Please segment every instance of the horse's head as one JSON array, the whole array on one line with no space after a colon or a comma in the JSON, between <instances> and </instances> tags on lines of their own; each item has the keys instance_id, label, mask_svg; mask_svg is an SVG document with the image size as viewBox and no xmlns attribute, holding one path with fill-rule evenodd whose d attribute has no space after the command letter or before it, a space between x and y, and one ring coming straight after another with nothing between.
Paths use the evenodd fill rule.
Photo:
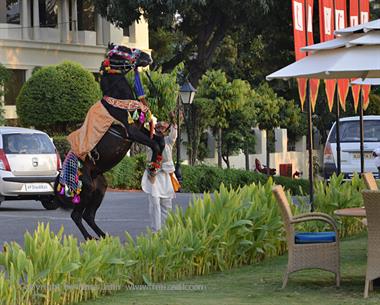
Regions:
<instances>
[{"instance_id":1,"label":"horse's head","mask_svg":"<svg viewBox=\"0 0 380 305\"><path fill-rule=\"evenodd\" d=\"M123 70L130 69L134 69L140 67L145 67L149 65L153 62L151 56L147 53L141 50L135 48L131 48L121 45L115 45L111 43L108 46L107 55L106 55L112 69L125 69Z\"/></svg>"}]
</instances>

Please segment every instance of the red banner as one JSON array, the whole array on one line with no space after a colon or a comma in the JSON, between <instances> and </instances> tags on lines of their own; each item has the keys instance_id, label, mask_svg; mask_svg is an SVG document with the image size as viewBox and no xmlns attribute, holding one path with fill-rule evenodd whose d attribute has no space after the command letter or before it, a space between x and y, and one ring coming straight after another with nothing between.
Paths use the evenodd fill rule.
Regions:
<instances>
[{"instance_id":1,"label":"red banner","mask_svg":"<svg viewBox=\"0 0 380 305\"><path fill-rule=\"evenodd\" d=\"M333 0L319 0L320 37L321 42L327 41L333 39L334 39L334 23L333 4ZM334 102L334 97L335 93L336 81L334 80L325 80L325 89L328 102L329 109L331 112Z\"/></svg>"},{"instance_id":2,"label":"red banner","mask_svg":"<svg viewBox=\"0 0 380 305\"><path fill-rule=\"evenodd\" d=\"M293 27L294 37L295 57L297 61L305 57L306 53L299 50L306 45L305 16L305 0L292 0L292 5ZM299 78L301 79L297 79L299 95L300 98L301 108L303 110L306 94L306 89L307 79L303 78Z\"/></svg>"},{"instance_id":3,"label":"red banner","mask_svg":"<svg viewBox=\"0 0 380 305\"><path fill-rule=\"evenodd\" d=\"M307 45L311 45L314 44L313 29L313 18L314 0L306 0L306 7L307 37ZM312 104L312 110L314 113L316 101L317 99L320 81L319 79L309 79L309 84L310 100Z\"/></svg>"},{"instance_id":4,"label":"red banner","mask_svg":"<svg viewBox=\"0 0 380 305\"><path fill-rule=\"evenodd\" d=\"M335 0L335 29L339 30L347 27L347 13L346 0ZM349 79L339 79L337 80L338 84L338 91L340 103L344 112L346 109L346 99L348 94L349 88Z\"/></svg>"},{"instance_id":5,"label":"red banner","mask_svg":"<svg viewBox=\"0 0 380 305\"><path fill-rule=\"evenodd\" d=\"M359 2L360 20L360 24L365 23L369 21L369 0L360 0ZM371 86L369 85L362 85L363 106L363 109L366 110L368 106L369 102L369 95L371 88Z\"/></svg>"},{"instance_id":6,"label":"red banner","mask_svg":"<svg viewBox=\"0 0 380 305\"><path fill-rule=\"evenodd\" d=\"M359 24L359 5L358 0L350 0L350 26L355 26Z\"/></svg>"},{"instance_id":7,"label":"red banner","mask_svg":"<svg viewBox=\"0 0 380 305\"><path fill-rule=\"evenodd\" d=\"M360 0L359 5L360 3L360 24L365 23L369 21L369 0Z\"/></svg>"}]
</instances>

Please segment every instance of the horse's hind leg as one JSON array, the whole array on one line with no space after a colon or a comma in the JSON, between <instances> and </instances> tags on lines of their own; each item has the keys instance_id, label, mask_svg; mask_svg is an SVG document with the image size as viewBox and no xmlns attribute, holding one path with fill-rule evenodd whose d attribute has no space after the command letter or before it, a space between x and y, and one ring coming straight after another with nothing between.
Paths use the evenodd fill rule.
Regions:
<instances>
[{"instance_id":1,"label":"horse's hind leg","mask_svg":"<svg viewBox=\"0 0 380 305\"><path fill-rule=\"evenodd\" d=\"M106 181L103 175L98 175L94 180L95 189L94 190L92 195L91 200L87 206L86 207L83 213L83 218L99 237L105 237L106 235L98 226L95 222L95 216L97 211L103 200L106 191L107 185Z\"/></svg>"},{"instance_id":2,"label":"horse's hind leg","mask_svg":"<svg viewBox=\"0 0 380 305\"><path fill-rule=\"evenodd\" d=\"M71 214L71 217L79 229L86 240L94 238L88 233L88 232L85 228L82 222L82 215L85 208L82 206L75 206Z\"/></svg>"}]
</instances>

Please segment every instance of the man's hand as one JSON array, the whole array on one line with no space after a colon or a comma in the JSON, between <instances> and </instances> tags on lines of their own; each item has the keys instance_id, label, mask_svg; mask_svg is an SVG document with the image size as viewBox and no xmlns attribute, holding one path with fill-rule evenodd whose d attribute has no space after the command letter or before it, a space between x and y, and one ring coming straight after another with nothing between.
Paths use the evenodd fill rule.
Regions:
<instances>
[{"instance_id":1,"label":"man's hand","mask_svg":"<svg viewBox=\"0 0 380 305\"><path fill-rule=\"evenodd\" d=\"M176 114L174 111L171 111L169 114L169 118L170 122L175 122Z\"/></svg>"}]
</instances>

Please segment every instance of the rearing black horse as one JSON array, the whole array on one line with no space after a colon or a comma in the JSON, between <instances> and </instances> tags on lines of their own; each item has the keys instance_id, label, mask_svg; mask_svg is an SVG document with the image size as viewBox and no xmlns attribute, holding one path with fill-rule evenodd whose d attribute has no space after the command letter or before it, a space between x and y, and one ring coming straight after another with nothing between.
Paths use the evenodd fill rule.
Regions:
<instances>
[{"instance_id":1,"label":"rearing black horse","mask_svg":"<svg viewBox=\"0 0 380 305\"><path fill-rule=\"evenodd\" d=\"M72 198L65 196L64 192L59 192L59 176L55 185L55 193L58 200L64 207L73 207L71 217L83 235L85 239L90 239L94 238L88 232L82 222L83 218L99 237L103 237L106 235L98 226L95 222L95 215L104 197L107 186L106 179L102 174L112 168L123 159L134 141L146 145L152 149L153 153L151 164L155 164L164 144L161 138L151 135L150 131L143 127L143 122L137 118L131 119L131 114L128 109L123 109L119 104L129 100L136 101L133 89L126 79L126 74L130 71L136 70L139 67L147 67L152 61L150 55L139 50L111 44L108 51L106 60L102 63L101 72L101 80L100 84L103 93L102 104L113 117L123 125L112 125L85 159L82 163L81 174L81 181L82 185L81 189L79 202L73 203ZM115 100L119 103L110 103ZM141 115L141 111L137 113Z\"/></svg>"}]
</instances>

